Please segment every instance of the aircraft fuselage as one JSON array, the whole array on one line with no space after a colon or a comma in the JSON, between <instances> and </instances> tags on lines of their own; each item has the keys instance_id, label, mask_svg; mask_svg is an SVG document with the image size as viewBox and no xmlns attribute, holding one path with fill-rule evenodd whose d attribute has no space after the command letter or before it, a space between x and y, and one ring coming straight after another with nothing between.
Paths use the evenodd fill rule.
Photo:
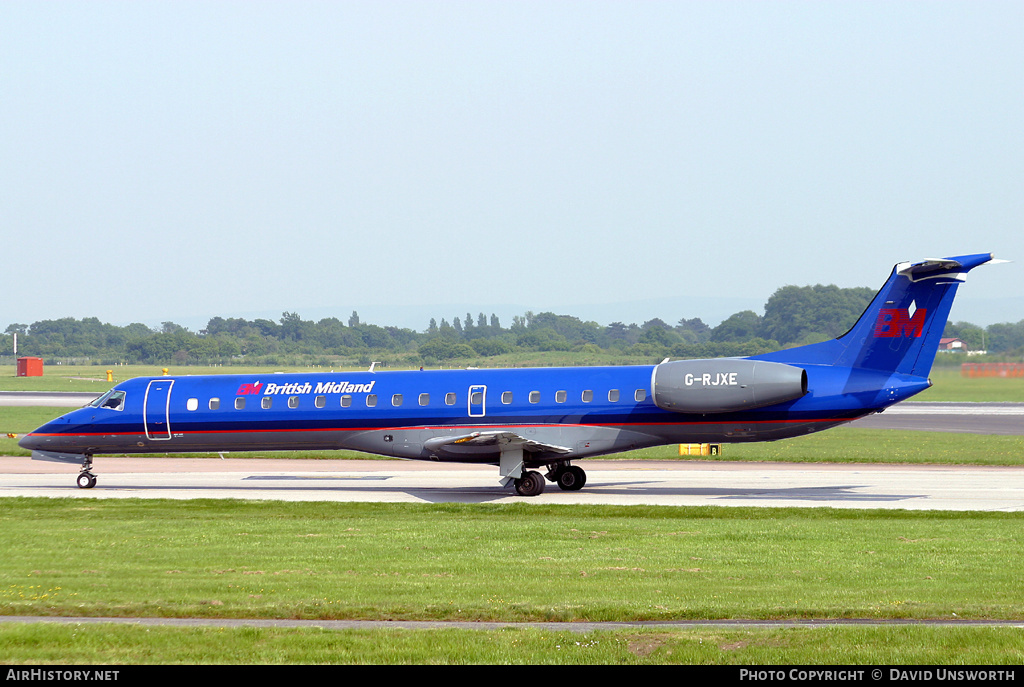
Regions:
<instances>
[{"instance_id":1,"label":"aircraft fuselage","mask_svg":"<svg viewBox=\"0 0 1024 687\"><path fill-rule=\"evenodd\" d=\"M783 439L827 428L878 410L929 386L926 379L821 366L807 366L811 391L797 400L750 410L709 414L672 412L656 406L652 388L653 366L244 375L178 376L133 379L116 385L117 407L105 407L104 400L60 417L32 433L31 449L76 454L199 452L347 449L403 458L498 463L492 448L452 442L431 450L431 440L476 432L511 431L536 442L570 449L565 453L540 450L530 453L527 466L671 443L718 443ZM720 372L700 381L709 385L736 383L734 373Z\"/></svg>"}]
</instances>

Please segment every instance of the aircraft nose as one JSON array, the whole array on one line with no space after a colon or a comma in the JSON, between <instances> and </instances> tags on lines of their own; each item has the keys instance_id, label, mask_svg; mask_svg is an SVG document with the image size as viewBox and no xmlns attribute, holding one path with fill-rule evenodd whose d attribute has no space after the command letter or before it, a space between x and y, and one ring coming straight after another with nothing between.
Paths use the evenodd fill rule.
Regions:
<instances>
[{"instance_id":1,"label":"aircraft nose","mask_svg":"<svg viewBox=\"0 0 1024 687\"><path fill-rule=\"evenodd\" d=\"M66 414L48 422L22 437L18 442L19 447L28 450L61 450L62 438L61 434L68 426L68 418Z\"/></svg>"},{"instance_id":2,"label":"aircraft nose","mask_svg":"<svg viewBox=\"0 0 1024 687\"><path fill-rule=\"evenodd\" d=\"M18 446L27 450L37 450L42 448L42 438L31 433L21 438L18 442Z\"/></svg>"}]
</instances>

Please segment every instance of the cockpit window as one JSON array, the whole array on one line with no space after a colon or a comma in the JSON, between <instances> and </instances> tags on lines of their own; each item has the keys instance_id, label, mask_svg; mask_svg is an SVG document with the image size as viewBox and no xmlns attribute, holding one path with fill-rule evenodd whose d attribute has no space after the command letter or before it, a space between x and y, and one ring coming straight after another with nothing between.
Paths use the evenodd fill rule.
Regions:
<instances>
[{"instance_id":1,"label":"cockpit window","mask_svg":"<svg viewBox=\"0 0 1024 687\"><path fill-rule=\"evenodd\" d=\"M91 407L104 408L121 411L124 406L125 392L117 389L112 389L89 404Z\"/></svg>"}]
</instances>

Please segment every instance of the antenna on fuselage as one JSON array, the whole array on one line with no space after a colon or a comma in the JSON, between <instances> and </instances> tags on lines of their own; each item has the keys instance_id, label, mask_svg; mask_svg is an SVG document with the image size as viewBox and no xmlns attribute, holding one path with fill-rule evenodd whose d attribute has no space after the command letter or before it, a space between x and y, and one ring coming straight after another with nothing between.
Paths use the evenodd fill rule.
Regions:
<instances>
[{"instance_id":1,"label":"antenna on fuselage","mask_svg":"<svg viewBox=\"0 0 1024 687\"><path fill-rule=\"evenodd\" d=\"M374 372L374 369L375 365L379 364L380 361L372 361L370 365L368 372Z\"/></svg>"}]
</instances>

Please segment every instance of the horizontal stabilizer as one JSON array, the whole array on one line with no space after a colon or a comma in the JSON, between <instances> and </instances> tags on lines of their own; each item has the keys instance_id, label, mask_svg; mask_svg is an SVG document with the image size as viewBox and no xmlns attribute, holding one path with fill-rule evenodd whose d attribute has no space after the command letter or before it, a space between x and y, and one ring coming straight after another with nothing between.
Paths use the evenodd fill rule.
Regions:
<instances>
[{"instance_id":1,"label":"horizontal stabilizer","mask_svg":"<svg viewBox=\"0 0 1024 687\"><path fill-rule=\"evenodd\" d=\"M935 279L946 278L964 282L967 271L983 264L1006 262L1001 260L995 260L990 253L952 258L933 258L912 264L905 263L896 267L898 274L905 276L913 282L929 279Z\"/></svg>"}]
</instances>

